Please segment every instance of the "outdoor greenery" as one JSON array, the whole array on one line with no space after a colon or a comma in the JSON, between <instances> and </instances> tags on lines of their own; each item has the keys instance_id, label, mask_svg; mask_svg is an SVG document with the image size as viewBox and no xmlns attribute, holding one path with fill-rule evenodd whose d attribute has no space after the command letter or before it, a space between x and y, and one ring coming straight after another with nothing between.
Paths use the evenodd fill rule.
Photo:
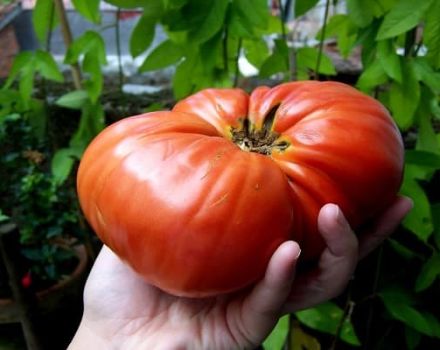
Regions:
<instances>
[{"instance_id":1,"label":"outdoor greenery","mask_svg":"<svg viewBox=\"0 0 440 350\"><path fill-rule=\"evenodd\" d=\"M280 349L287 341L288 349L352 348L379 349L423 349L440 347L440 306L436 301L440 292L440 97L440 0L345 0L347 12L330 16L329 9L337 4L337 0L324 1L324 20L317 36L318 45L291 45L292 34L284 21L290 12L297 20L320 5L317 0L292 0L292 8L280 6L279 14L271 14L267 0L106 0L120 11L136 9L142 11L129 42L131 56L137 57L149 50L139 73L173 67L172 91L177 100L203 88L240 86L244 80L238 68L238 60L241 54L258 70L260 79L272 78L275 82L306 79L335 80L340 78L325 48L336 40L337 51L346 59L359 51L363 69L356 81L356 87L380 100L391 112L402 133L406 149L405 175L401 192L414 200L414 208L398 231L376 252L362 262L346 291L337 299L283 318L265 344L266 349ZM73 186L74 170L87 144L107 124L103 107L104 77L101 69L106 65L106 50L104 41L99 31L89 30L75 39L65 35L67 50L64 63L71 66L72 75L65 78L48 49L20 53L16 58L9 76L0 92L0 127L2 143L7 140L12 128L27 140L19 151L7 147L2 157L2 179L9 177L12 167L17 174L1 188L12 197L21 217L14 216L20 227L23 242L42 240L38 257L42 262L58 254L50 244L50 237L59 235L66 223L71 226L80 222L78 209L62 205L61 197L70 197ZM34 28L43 48L48 48L48 39L53 28L60 26L64 34L69 30L61 0L37 0L33 16ZM74 7L86 20L100 24L99 0L73 0ZM54 141L53 125L61 125L63 115L49 112L55 106L78 119L63 141ZM43 91L48 82L70 88L53 102ZM151 49L157 25L161 25L167 36L165 41ZM0 221L11 220L11 203L1 203ZM31 207L37 203L43 206L37 210L47 214L43 221ZM44 228L46 237L32 236L38 225ZM34 260L35 252L26 248L23 253Z\"/></svg>"}]
</instances>

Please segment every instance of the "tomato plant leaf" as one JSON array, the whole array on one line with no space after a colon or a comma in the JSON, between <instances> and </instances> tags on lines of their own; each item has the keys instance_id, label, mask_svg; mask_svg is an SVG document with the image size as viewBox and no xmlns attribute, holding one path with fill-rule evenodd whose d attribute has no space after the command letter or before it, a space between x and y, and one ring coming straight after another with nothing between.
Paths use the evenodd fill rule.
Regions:
<instances>
[{"instance_id":1,"label":"tomato plant leaf","mask_svg":"<svg viewBox=\"0 0 440 350\"><path fill-rule=\"evenodd\" d=\"M252 40L252 39L243 40L243 46L244 54L248 61L254 66L258 69L260 69L265 60L269 57L270 54L269 49L264 39L260 38L261 39L256 39Z\"/></svg>"},{"instance_id":2,"label":"tomato plant leaf","mask_svg":"<svg viewBox=\"0 0 440 350\"><path fill-rule=\"evenodd\" d=\"M290 346L289 349L294 350L321 350L321 346L318 339L305 332L300 326L299 321L294 321L291 329L291 333L289 343Z\"/></svg>"},{"instance_id":3,"label":"tomato plant leaf","mask_svg":"<svg viewBox=\"0 0 440 350\"><path fill-rule=\"evenodd\" d=\"M413 250L407 247L401 243L394 239L388 238L386 242L388 242L394 251L396 252L405 259L409 260L415 258L417 255Z\"/></svg>"},{"instance_id":4,"label":"tomato plant leaf","mask_svg":"<svg viewBox=\"0 0 440 350\"><path fill-rule=\"evenodd\" d=\"M436 204L432 204L431 209L432 213L434 230L433 231L434 241L438 249L440 249L440 203L434 203Z\"/></svg>"},{"instance_id":5,"label":"tomato plant leaf","mask_svg":"<svg viewBox=\"0 0 440 350\"><path fill-rule=\"evenodd\" d=\"M377 43L377 52L378 58L388 76L397 82L402 83L402 72L401 68L400 59L397 53L392 40L382 40Z\"/></svg>"},{"instance_id":6,"label":"tomato plant leaf","mask_svg":"<svg viewBox=\"0 0 440 350\"><path fill-rule=\"evenodd\" d=\"M146 6L147 6L153 1L149 0L103 0L106 2L117 7L122 8L131 9L136 8L140 8ZM156 1L161 1L159 0L153 0Z\"/></svg>"},{"instance_id":7,"label":"tomato plant leaf","mask_svg":"<svg viewBox=\"0 0 440 350\"><path fill-rule=\"evenodd\" d=\"M427 12L423 35L424 35L424 44L428 47L427 58L432 65L433 68L438 69L440 68L440 15L439 17L440 9L440 1L435 0L432 5Z\"/></svg>"},{"instance_id":8,"label":"tomato plant leaf","mask_svg":"<svg viewBox=\"0 0 440 350\"><path fill-rule=\"evenodd\" d=\"M284 40L275 40L275 47L273 53L265 59L261 66L259 73L260 77L269 77L277 73L283 72L287 72L289 68L288 63L289 52L287 45Z\"/></svg>"},{"instance_id":9,"label":"tomato plant leaf","mask_svg":"<svg viewBox=\"0 0 440 350\"><path fill-rule=\"evenodd\" d=\"M420 342L422 337L421 333L410 327L406 326L405 329L405 340L408 347L408 350L412 350L416 349Z\"/></svg>"},{"instance_id":10,"label":"tomato plant leaf","mask_svg":"<svg viewBox=\"0 0 440 350\"><path fill-rule=\"evenodd\" d=\"M388 38L397 36L415 27L420 21L426 11L434 0L419 0L416 7L413 0L400 0L386 15L377 35L377 40L382 40Z\"/></svg>"},{"instance_id":11,"label":"tomato plant leaf","mask_svg":"<svg viewBox=\"0 0 440 350\"><path fill-rule=\"evenodd\" d=\"M440 169L440 155L429 151L417 150L406 150L405 155L405 160L407 164L417 165L433 169Z\"/></svg>"},{"instance_id":12,"label":"tomato plant leaf","mask_svg":"<svg viewBox=\"0 0 440 350\"><path fill-rule=\"evenodd\" d=\"M212 0L208 8L208 12L203 16L203 20L198 25L194 27L189 31L188 36L189 41L193 44L198 44L202 43L206 41L215 35L223 26L227 8L229 4L229 0Z\"/></svg>"},{"instance_id":13,"label":"tomato plant leaf","mask_svg":"<svg viewBox=\"0 0 440 350\"><path fill-rule=\"evenodd\" d=\"M86 91L82 90L77 90L68 93L60 97L55 103L59 106L74 109L82 109L82 108L87 102L89 98L88 94Z\"/></svg>"},{"instance_id":14,"label":"tomato plant leaf","mask_svg":"<svg viewBox=\"0 0 440 350\"><path fill-rule=\"evenodd\" d=\"M399 287L389 287L386 289L382 290L379 294L387 310L393 318L402 322L406 325L413 328L420 333L430 336L434 335L434 330L426 314L419 311L413 307L414 301L413 297L405 290L404 290Z\"/></svg>"},{"instance_id":15,"label":"tomato plant leaf","mask_svg":"<svg viewBox=\"0 0 440 350\"><path fill-rule=\"evenodd\" d=\"M417 57L414 61L414 67L419 79L427 86L430 88L433 93L440 93L440 72L437 72L431 67L426 58L422 57Z\"/></svg>"},{"instance_id":16,"label":"tomato plant leaf","mask_svg":"<svg viewBox=\"0 0 440 350\"><path fill-rule=\"evenodd\" d=\"M32 12L32 18L34 30L37 37L41 42L45 42L47 35L52 29L56 27L59 22L59 18L54 8L53 0L37 0L35 4L34 8Z\"/></svg>"},{"instance_id":17,"label":"tomato plant leaf","mask_svg":"<svg viewBox=\"0 0 440 350\"><path fill-rule=\"evenodd\" d=\"M432 217L431 215L430 204L425 192L413 176L414 168L407 166L406 169L402 186L401 193L410 197L414 203L414 207L405 218L403 222L403 226L415 234L421 241L426 242L433 230Z\"/></svg>"},{"instance_id":18,"label":"tomato plant leaf","mask_svg":"<svg viewBox=\"0 0 440 350\"><path fill-rule=\"evenodd\" d=\"M169 39L159 44L146 58L142 64L139 69L140 72L144 72L164 68L177 62L183 57L184 53L182 48L171 40Z\"/></svg>"},{"instance_id":19,"label":"tomato plant leaf","mask_svg":"<svg viewBox=\"0 0 440 350\"><path fill-rule=\"evenodd\" d=\"M368 93L373 89L378 86L386 82L387 82L388 78L383 67L378 60L374 62L367 67L366 67L358 79L356 86L362 91Z\"/></svg>"},{"instance_id":20,"label":"tomato plant leaf","mask_svg":"<svg viewBox=\"0 0 440 350\"><path fill-rule=\"evenodd\" d=\"M351 20L358 26L362 28L368 26L372 22L373 18L372 8L371 3L369 3L364 0L347 0L347 8L348 14Z\"/></svg>"},{"instance_id":21,"label":"tomato plant leaf","mask_svg":"<svg viewBox=\"0 0 440 350\"><path fill-rule=\"evenodd\" d=\"M412 61L402 57L401 59L402 73L405 79L403 79L401 84L396 82L391 85L390 94L389 106L393 114L393 116L400 128L405 130L412 125L414 117L420 98L420 87L414 68Z\"/></svg>"},{"instance_id":22,"label":"tomato plant leaf","mask_svg":"<svg viewBox=\"0 0 440 350\"><path fill-rule=\"evenodd\" d=\"M173 86L173 92L176 99L179 100L193 92L194 87L194 83L192 81L192 72L196 64L196 59L192 57L186 57L176 68L175 74L174 74L172 82Z\"/></svg>"},{"instance_id":23,"label":"tomato plant leaf","mask_svg":"<svg viewBox=\"0 0 440 350\"><path fill-rule=\"evenodd\" d=\"M297 312L295 314L299 321L310 328L334 335L336 334L338 328L338 324L344 316L344 311L335 304L331 302L325 302L315 307ZM359 346L360 342L349 319L345 319L343 323L340 335L341 340L355 346Z\"/></svg>"},{"instance_id":24,"label":"tomato plant leaf","mask_svg":"<svg viewBox=\"0 0 440 350\"><path fill-rule=\"evenodd\" d=\"M44 78L58 82L63 82L64 78L59 68L52 55L47 52L38 49L35 53L35 59L36 69Z\"/></svg>"},{"instance_id":25,"label":"tomato plant leaf","mask_svg":"<svg viewBox=\"0 0 440 350\"><path fill-rule=\"evenodd\" d=\"M316 69L317 62L318 60L319 52L318 48L310 47L305 47L297 49L297 65L298 69L308 69L312 71ZM320 64L318 72L319 73L327 75L335 75L336 71L332 62L330 58L323 52L322 52Z\"/></svg>"},{"instance_id":26,"label":"tomato plant leaf","mask_svg":"<svg viewBox=\"0 0 440 350\"><path fill-rule=\"evenodd\" d=\"M34 54L31 52L27 51L23 51L18 54L17 55L14 59L10 70L8 76L8 78L5 83L3 87L3 89L7 89L11 86L14 81L20 74L23 69L28 66L33 66L34 64Z\"/></svg>"},{"instance_id":27,"label":"tomato plant leaf","mask_svg":"<svg viewBox=\"0 0 440 350\"><path fill-rule=\"evenodd\" d=\"M134 28L130 37L130 52L133 57L137 57L147 49L151 44L155 36L156 20L154 16L143 14L139 19Z\"/></svg>"},{"instance_id":28,"label":"tomato plant leaf","mask_svg":"<svg viewBox=\"0 0 440 350\"><path fill-rule=\"evenodd\" d=\"M69 148L64 148L57 151L52 158L51 163L51 171L53 176L56 183L60 185L66 180L72 169L75 161L74 157L76 155L73 149Z\"/></svg>"},{"instance_id":29,"label":"tomato plant leaf","mask_svg":"<svg viewBox=\"0 0 440 350\"><path fill-rule=\"evenodd\" d=\"M297 18L303 15L315 6L319 1L319 0L298 0L294 2L294 12L295 18Z\"/></svg>"},{"instance_id":30,"label":"tomato plant leaf","mask_svg":"<svg viewBox=\"0 0 440 350\"><path fill-rule=\"evenodd\" d=\"M75 9L84 17L88 20L92 22L92 23L99 24L101 20L101 13L99 8L100 0L72 0L72 4L73 4Z\"/></svg>"},{"instance_id":31,"label":"tomato plant leaf","mask_svg":"<svg viewBox=\"0 0 440 350\"><path fill-rule=\"evenodd\" d=\"M270 334L263 343L263 348L269 350L282 349L287 339L288 332L289 328L289 315L285 315L279 319L277 324Z\"/></svg>"},{"instance_id":32,"label":"tomato plant leaf","mask_svg":"<svg viewBox=\"0 0 440 350\"><path fill-rule=\"evenodd\" d=\"M268 2L265 0L235 0L233 3L237 8L241 18L248 23L248 27L252 30L255 26L257 28L266 29L268 25L268 20L270 12L268 8Z\"/></svg>"},{"instance_id":33,"label":"tomato plant leaf","mask_svg":"<svg viewBox=\"0 0 440 350\"><path fill-rule=\"evenodd\" d=\"M430 287L436 278L440 276L440 254L436 253L429 258L425 263L422 268L417 278L415 286L415 291L420 292Z\"/></svg>"}]
</instances>

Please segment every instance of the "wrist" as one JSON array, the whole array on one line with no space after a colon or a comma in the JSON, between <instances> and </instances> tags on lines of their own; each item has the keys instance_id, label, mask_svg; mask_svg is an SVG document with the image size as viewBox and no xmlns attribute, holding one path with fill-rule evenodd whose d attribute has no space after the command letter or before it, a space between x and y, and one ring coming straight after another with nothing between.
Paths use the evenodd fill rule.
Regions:
<instances>
[{"instance_id":1,"label":"wrist","mask_svg":"<svg viewBox=\"0 0 440 350\"><path fill-rule=\"evenodd\" d=\"M169 350L202 349L202 347L194 344L194 337L191 337L190 332L183 332L181 328L173 331L164 331L160 329L156 330L151 329L146 333L136 331L136 324L124 330L120 329L116 331L108 329L101 324L95 326L86 321L82 320L67 350L100 349L113 350L126 349L141 350L145 349L152 350Z\"/></svg>"}]
</instances>

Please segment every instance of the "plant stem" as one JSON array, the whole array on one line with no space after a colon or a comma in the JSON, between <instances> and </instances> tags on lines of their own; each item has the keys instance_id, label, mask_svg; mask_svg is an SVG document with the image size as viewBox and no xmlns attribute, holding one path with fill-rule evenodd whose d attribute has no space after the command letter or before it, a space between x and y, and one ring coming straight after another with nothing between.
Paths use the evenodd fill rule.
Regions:
<instances>
[{"instance_id":1,"label":"plant stem","mask_svg":"<svg viewBox=\"0 0 440 350\"><path fill-rule=\"evenodd\" d=\"M66 12L64 5L63 0L53 0L54 2L55 8L60 19L60 24L64 43L67 50L73 42L73 38L67 17ZM75 64L71 64L71 69L74 86L76 90L81 90L81 73L80 68L78 63L73 63Z\"/></svg>"},{"instance_id":2,"label":"plant stem","mask_svg":"<svg viewBox=\"0 0 440 350\"><path fill-rule=\"evenodd\" d=\"M406 33L405 37L404 52L404 56L406 57L410 57L414 55L414 43L415 45L417 26Z\"/></svg>"},{"instance_id":3,"label":"plant stem","mask_svg":"<svg viewBox=\"0 0 440 350\"><path fill-rule=\"evenodd\" d=\"M347 300L344 308L342 317L341 317L337 326L336 332L333 339L332 344L329 350L335 350L344 324L346 320L346 319L350 317L354 306L355 305L351 298L351 294L353 282L353 279L351 279L347 288Z\"/></svg>"},{"instance_id":4,"label":"plant stem","mask_svg":"<svg viewBox=\"0 0 440 350\"><path fill-rule=\"evenodd\" d=\"M282 5L281 0L278 0L279 14L280 23L281 27L281 33L282 38L285 43L287 48L288 48L288 43L286 30L285 25L285 10L286 10ZM290 74L290 54L288 49L288 54L286 58L287 72L289 72L289 76Z\"/></svg>"},{"instance_id":5,"label":"plant stem","mask_svg":"<svg viewBox=\"0 0 440 350\"><path fill-rule=\"evenodd\" d=\"M372 295L376 296L377 291L379 283L380 274L382 265L383 253L383 245L380 245L378 252L377 260L373 284ZM373 307L370 307L368 311L366 326L364 349L369 349L369 342L371 330L372 320L373 322L374 311Z\"/></svg>"},{"instance_id":6,"label":"plant stem","mask_svg":"<svg viewBox=\"0 0 440 350\"><path fill-rule=\"evenodd\" d=\"M115 34L116 38L116 45L118 60L118 69L119 87L119 91L122 92L123 82L124 79L123 74L122 63L121 58L121 54L120 31L120 17L121 9L118 7L116 14Z\"/></svg>"},{"instance_id":7,"label":"plant stem","mask_svg":"<svg viewBox=\"0 0 440 350\"><path fill-rule=\"evenodd\" d=\"M242 38L239 38L238 42L236 55L235 62L235 67L234 80L233 87L237 87L238 85L239 73L240 75L239 68L239 60L242 44Z\"/></svg>"},{"instance_id":8,"label":"plant stem","mask_svg":"<svg viewBox=\"0 0 440 350\"><path fill-rule=\"evenodd\" d=\"M323 51L324 46L324 42L326 31L328 15L329 14L330 0L326 0L324 17L323 22L323 26L321 32L319 47L318 55L316 65L315 72L315 76L318 77Z\"/></svg>"}]
</instances>

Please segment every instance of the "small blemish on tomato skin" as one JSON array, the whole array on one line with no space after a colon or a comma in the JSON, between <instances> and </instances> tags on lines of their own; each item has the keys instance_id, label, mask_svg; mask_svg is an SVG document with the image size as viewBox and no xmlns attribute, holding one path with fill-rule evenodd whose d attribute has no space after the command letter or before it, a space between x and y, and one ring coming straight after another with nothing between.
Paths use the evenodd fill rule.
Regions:
<instances>
[{"instance_id":1,"label":"small blemish on tomato skin","mask_svg":"<svg viewBox=\"0 0 440 350\"><path fill-rule=\"evenodd\" d=\"M260 190L261 187L259 183L257 183L254 185L254 189L257 191Z\"/></svg>"}]
</instances>

